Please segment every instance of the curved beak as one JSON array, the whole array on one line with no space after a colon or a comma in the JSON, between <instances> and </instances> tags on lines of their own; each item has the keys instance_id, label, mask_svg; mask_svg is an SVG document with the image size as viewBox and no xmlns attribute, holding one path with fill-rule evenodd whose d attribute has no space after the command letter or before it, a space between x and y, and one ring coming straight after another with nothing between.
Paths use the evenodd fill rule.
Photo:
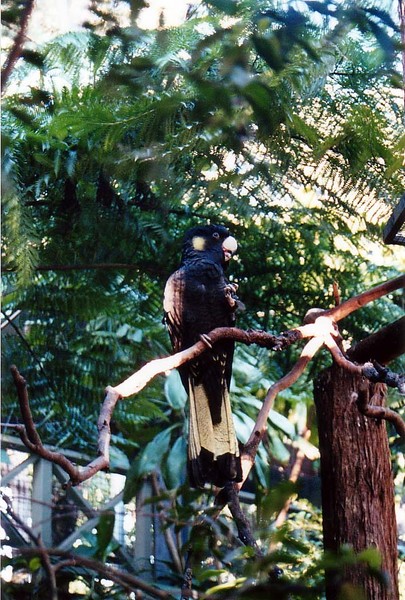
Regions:
<instances>
[{"instance_id":1,"label":"curved beak","mask_svg":"<svg viewBox=\"0 0 405 600\"><path fill-rule=\"evenodd\" d=\"M228 262L236 251L238 246L236 239L232 236L228 236L223 242L222 247L224 254L225 261Z\"/></svg>"}]
</instances>

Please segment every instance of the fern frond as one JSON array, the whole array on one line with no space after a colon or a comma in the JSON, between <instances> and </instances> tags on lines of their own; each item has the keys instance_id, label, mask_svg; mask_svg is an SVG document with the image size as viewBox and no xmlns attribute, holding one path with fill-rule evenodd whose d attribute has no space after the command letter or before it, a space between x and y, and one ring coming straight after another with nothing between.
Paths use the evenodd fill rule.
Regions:
<instances>
[{"instance_id":1,"label":"fern frond","mask_svg":"<svg viewBox=\"0 0 405 600\"><path fill-rule=\"evenodd\" d=\"M38 263L39 251L39 243L35 226L32 217L32 212L29 208L24 206L19 198L14 194L7 194L3 201L3 262L7 265L16 269L17 275L17 285L24 287L31 281L34 270Z\"/></svg>"}]
</instances>

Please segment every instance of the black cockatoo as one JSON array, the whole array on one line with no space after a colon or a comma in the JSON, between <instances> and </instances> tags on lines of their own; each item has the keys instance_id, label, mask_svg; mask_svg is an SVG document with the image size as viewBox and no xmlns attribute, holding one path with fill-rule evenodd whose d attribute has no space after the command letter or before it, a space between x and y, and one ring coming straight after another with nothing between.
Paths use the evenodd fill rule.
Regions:
<instances>
[{"instance_id":1,"label":"black cockatoo","mask_svg":"<svg viewBox=\"0 0 405 600\"><path fill-rule=\"evenodd\" d=\"M233 340L223 340L210 347L210 342L203 336L217 327L235 326L235 310L241 305L235 294L236 286L229 284L224 274L224 268L238 247L236 241L225 227L216 225L194 227L185 234L181 266L168 278L164 295L164 313L174 351L184 350L203 338L209 347L203 354L178 368L190 402L189 442L188 451L188 472L191 486L202 488L207 481L221 488L229 481L237 482L242 480L240 456L232 417L229 394L234 346Z\"/></svg>"}]
</instances>

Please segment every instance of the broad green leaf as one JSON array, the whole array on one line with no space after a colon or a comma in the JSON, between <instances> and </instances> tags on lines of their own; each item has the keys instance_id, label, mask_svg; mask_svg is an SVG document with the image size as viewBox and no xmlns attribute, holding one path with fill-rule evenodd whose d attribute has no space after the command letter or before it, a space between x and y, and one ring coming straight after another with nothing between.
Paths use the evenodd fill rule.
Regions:
<instances>
[{"instance_id":1,"label":"broad green leaf","mask_svg":"<svg viewBox=\"0 0 405 600\"><path fill-rule=\"evenodd\" d=\"M129 469L129 463L127 455L121 450L115 446L110 446L110 469L114 472L116 469L121 471L125 471Z\"/></svg>"},{"instance_id":2,"label":"broad green leaf","mask_svg":"<svg viewBox=\"0 0 405 600\"><path fill-rule=\"evenodd\" d=\"M319 449L308 441L303 438L296 438L295 443L299 449L303 452L308 459L313 461L319 459L320 457Z\"/></svg>"},{"instance_id":3,"label":"broad green leaf","mask_svg":"<svg viewBox=\"0 0 405 600\"><path fill-rule=\"evenodd\" d=\"M35 557L29 560L29 568L31 572L37 571L42 567L42 563L40 558L39 557Z\"/></svg>"},{"instance_id":4,"label":"broad green leaf","mask_svg":"<svg viewBox=\"0 0 405 600\"><path fill-rule=\"evenodd\" d=\"M281 511L288 499L293 495L297 493L297 485L286 479L270 489L260 505L265 515L269 518L273 515Z\"/></svg>"},{"instance_id":5,"label":"broad green leaf","mask_svg":"<svg viewBox=\"0 0 405 600\"><path fill-rule=\"evenodd\" d=\"M255 49L258 53L275 72L279 71L284 68L286 63L283 55L280 50L280 46L278 40L274 36L267 38L261 37L254 35L252 37Z\"/></svg>"},{"instance_id":6,"label":"broad green leaf","mask_svg":"<svg viewBox=\"0 0 405 600\"><path fill-rule=\"evenodd\" d=\"M218 576L228 572L224 569L207 569L207 570L199 572L198 575L198 581L202 582L205 581L209 580L213 578L218 578Z\"/></svg>"},{"instance_id":7,"label":"broad green leaf","mask_svg":"<svg viewBox=\"0 0 405 600\"><path fill-rule=\"evenodd\" d=\"M97 546L96 550L95 555L102 560L106 558L107 549L112 539L114 529L115 521L115 514L114 510L109 511L101 515L98 523L96 527L97 533L96 540L97 538Z\"/></svg>"},{"instance_id":8,"label":"broad green leaf","mask_svg":"<svg viewBox=\"0 0 405 600\"><path fill-rule=\"evenodd\" d=\"M141 476L150 472L160 466L163 457L169 448L172 430L178 425L174 425L160 432L146 447L142 453L139 463L138 475Z\"/></svg>"},{"instance_id":9,"label":"broad green leaf","mask_svg":"<svg viewBox=\"0 0 405 600\"><path fill-rule=\"evenodd\" d=\"M142 342L143 337L143 333L142 329L133 329L127 334L127 338L132 341L136 343L138 343Z\"/></svg>"},{"instance_id":10,"label":"broad green leaf","mask_svg":"<svg viewBox=\"0 0 405 600\"><path fill-rule=\"evenodd\" d=\"M172 488L179 487L184 481L186 471L187 453L187 443L183 436L177 438L170 450L167 458L166 469L168 485Z\"/></svg>"},{"instance_id":11,"label":"broad green leaf","mask_svg":"<svg viewBox=\"0 0 405 600\"><path fill-rule=\"evenodd\" d=\"M129 502L136 493L141 478L157 469L161 468L163 459L169 448L173 429L177 427L177 424L164 430L155 436L155 437L138 456L128 471L125 485L123 498L124 502Z\"/></svg>"},{"instance_id":12,"label":"broad green leaf","mask_svg":"<svg viewBox=\"0 0 405 600\"><path fill-rule=\"evenodd\" d=\"M206 594L209 596L218 592L225 592L233 589L237 590L240 586L246 582L246 578L244 577L242 578L237 578L233 580L226 583L220 584L212 587L207 590Z\"/></svg>"},{"instance_id":13,"label":"broad green leaf","mask_svg":"<svg viewBox=\"0 0 405 600\"><path fill-rule=\"evenodd\" d=\"M272 409L269 414L269 421L277 428L290 437L290 439L294 439L296 432L294 424L290 421L283 415Z\"/></svg>"},{"instance_id":14,"label":"broad green leaf","mask_svg":"<svg viewBox=\"0 0 405 600\"><path fill-rule=\"evenodd\" d=\"M267 451L260 447L257 453L255 463L253 468L258 478L260 485L264 488L268 487L270 477L269 460Z\"/></svg>"},{"instance_id":15,"label":"broad green leaf","mask_svg":"<svg viewBox=\"0 0 405 600\"><path fill-rule=\"evenodd\" d=\"M238 439L243 443L246 443L254 427L255 422L254 419L239 410L234 410L233 417L236 431Z\"/></svg>"},{"instance_id":16,"label":"broad green leaf","mask_svg":"<svg viewBox=\"0 0 405 600\"><path fill-rule=\"evenodd\" d=\"M300 433L304 432L307 426L307 404L304 402L297 402L294 407L293 415L291 420L295 422L296 430Z\"/></svg>"},{"instance_id":17,"label":"broad green leaf","mask_svg":"<svg viewBox=\"0 0 405 600\"><path fill-rule=\"evenodd\" d=\"M283 464L288 464L290 457L290 452L281 440L277 434L271 434L269 437L270 441L271 453L277 461Z\"/></svg>"},{"instance_id":18,"label":"broad green leaf","mask_svg":"<svg viewBox=\"0 0 405 600\"><path fill-rule=\"evenodd\" d=\"M186 403L187 399L187 395L182 383L178 371L174 369L169 374L166 378L164 388L165 395L167 400L169 404L173 409L178 410L183 409Z\"/></svg>"},{"instance_id":19,"label":"broad green leaf","mask_svg":"<svg viewBox=\"0 0 405 600\"><path fill-rule=\"evenodd\" d=\"M117 337L125 337L130 329L130 325L126 323L119 327L116 333Z\"/></svg>"}]
</instances>

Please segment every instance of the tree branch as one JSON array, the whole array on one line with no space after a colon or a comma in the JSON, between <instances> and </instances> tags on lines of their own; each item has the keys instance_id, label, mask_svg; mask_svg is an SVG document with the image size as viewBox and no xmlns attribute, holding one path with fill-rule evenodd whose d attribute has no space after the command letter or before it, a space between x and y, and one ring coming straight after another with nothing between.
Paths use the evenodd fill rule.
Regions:
<instances>
[{"instance_id":1,"label":"tree branch","mask_svg":"<svg viewBox=\"0 0 405 600\"><path fill-rule=\"evenodd\" d=\"M324 312L324 316L330 316L336 323L368 303L377 299L405 286L405 275L403 275L383 283L343 302L339 305Z\"/></svg>"},{"instance_id":2,"label":"tree branch","mask_svg":"<svg viewBox=\"0 0 405 600\"><path fill-rule=\"evenodd\" d=\"M374 405L373 402L378 394L380 393L380 387L376 385L376 390L369 403L368 396L368 386L363 383L359 388L357 393L352 393L353 400L356 402L360 412L367 417L386 420L392 423L403 442L405 441L405 423L398 413L389 408L379 405Z\"/></svg>"},{"instance_id":3,"label":"tree branch","mask_svg":"<svg viewBox=\"0 0 405 600\"><path fill-rule=\"evenodd\" d=\"M250 523L243 511L240 505L239 490L235 484L229 483L224 488L224 493L220 492L217 497L216 502L219 506L223 502L223 505L227 504L235 522L238 532L238 536L243 544L252 548L257 556L262 556L262 552L257 544L252 532Z\"/></svg>"},{"instance_id":4,"label":"tree branch","mask_svg":"<svg viewBox=\"0 0 405 600\"><path fill-rule=\"evenodd\" d=\"M346 358L336 342L340 337L336 322L368 303L403 286L405 282L405 277L401 276L373 288L329 310L314 309L306 324L283 333L277 336L261 331L245 331L235 328L217 328L205 336L213 344L225 338L247 344L255 343L263 347L280 350L301 339L313 338L305 345L298 360L289 373L273 384L268 391L252 432L241 454L243 477L243 482L235 485L236 492L240 490L254 463L258 447L266 433L268 415L279 392L291 386L301 375L310 361L322 346L327 346L335 361L343 367L375 381L396 381L400 390L404 382L404 378L385 370L379 370L373 365L357 365ZM90 478L97 472L109 467L110 425L111 417L118 400L138 393L157 375L173 369L195 358L207 349L206 341L201 340L188 349L167 357L153 360L115 387L107 386L105 399L101 409L98 421L98 457L81 470L61 454L47 450L43 445L36 430L30 409L25 381L18 372L17 367L11 367L18 394L24 424L17 427L23 442L32 451L44 458L60 465L70 477L69 485L76 485Z\"/></svg>"},{"instance_id":5,"label":"tree branch","mask_svg":"<svg viewBox=\"0 0 405 600\"><path fill-rule=\"evenodd\" d=\"M50 548L45 551L49 556L56 557L62 557L64 560L61 567L67 565L71 566L74 565L81 566L96 572L105 577L132 591L136 591L140 590L149 596L162 600L173 600L173 595L166 591L157 589L143 580L129 573L107 565L101 562L74 553L52 548ZM45 550L39 548L28 548L23 547L13 550L14 555L30 557L40 555L41 557ZM58 569L58 563L53 567Z\"/></svg>"},{"instance_id":6,"label":"tree branch","mask_svg":"<svg viewBox=\"0 0 405 600\"><path fill-rule=\"evenodd\" d=\"M123 398L139 393L156 375L164 373L178 367L183 364L195 358L207 350L207 346L206 342L201 340L187 349L165 358L155 359L145 365L135 373L120 384L112 388L106 388L113 391ZM246 331L232 327L215 328L207 335L212 345L223 339L231 339L249 345L254 343L264 347L280 350L300 339L304 336L299 328L288 331L277 336L260 331Z\"/></svg>"},{"instance_id":7,"label":"tree branch","mask_svg":"<svg viewBox=\"0 0 405 600\"><path fill-rule=\"evenodd\" d=\"M23 10L19 30L2 69L1 76L1 94L3 94L7 85L10 75L22 53L28 27L28 22L34 7L35 0L26 0L24 9Z\"/></svg>"},{"instance_id":8,"label":"tree branch","mask_svg":"<svg viewBox=\"0 0 405 600\"><path fill-rule=\"evenodd\" d=\"M387 325L376 332L361 340L352 347L348 349L347 354L349 359L358 363L364 363L371 360L376 361L381 364L385 365L405 353L405 315L394 322Z\"/></svg>"},{"instance_id":9,"label":"tree branch","mask_svg":"<svg viewBox=\"0 0 405 600\"><path fill-rule=\"evenodd\" d=\"M13 365L10 369L17 389L17 393L24 425L14 426L23 442L30 451L49 461L59 465L69 476L70 480L67 485L76 485L90 478L99 471L109 467L110 426L110 422L112 414L119 397L110 387L107 391L107 394L101 409L98 421L98 429L99 433L98 444L99 456L83 468L79 468L66 457L60 453L49 450L45 448L39 435L36 430L29 403L26 381L19 373L17 367Z\"/></svg>"},{"instance_id":10,"label":"tree branch","mask_svg":"<svg viewBox=\"0 0 405 600\"><path fill-rule=\"evenodd\" d=\"M48 576L52 600L57 600L58 598L55 571L51 564L49 555L42 541L40 536L35 535L31 528L29 528L13 510L10 498L3 493L0 494L5 502L7 514L12 518L17 525L19 527L24 531L32 542L37 546L43 567Z\"/></svg>"},{"instance_id":11,"label":"tree branch","mask_svg":"<svg viewBox=\"0 0 405 600\"><path fill-rule=\"evenodd\" d=\"M26 348L33 358L47 381L49 382L49 379L41 363L41 361L32 348L18 326L15 323L12 318L11 318L3 311L0 312L6 320L9 326L11 326ZM52 389L54 389L52 385Z\"/></svg>"},{"instance_id":12,"label":"tree branch","mask_svg":"<svg viewBox=\"0 0 405 600\"><path fill-rule=\"evenodd\" d=\"M323 339L314 338L306 344L298 360L289 373L271 386L268 391L261 409L259 412L254 428L245 446L241 455L243 478L242 482L235 484L236 489L240 490L247 478L254 464L258 448L267 431L267 421L270 411L274 404L275 399L281 391L291 386L301 375L310 361L323 344Z\"/></svg>"},{"instance_id":13,"label":"tree branch","mask_svg":"<svg viewBox=\"0 0 405 600\"><path fill-rule=\"evenodd\" d=\"M367 362L362 365L358 365L350 360L345 356L332 337L326 337L324 342L330 351L336 363L352 373L360 375L372 382L377 383L384 383L390 387L397 388L401 394L405 394L405 375L402 375L395 373L387 368L380 365L375 361L371 362Z\"/></svg>"}]
</instances>

